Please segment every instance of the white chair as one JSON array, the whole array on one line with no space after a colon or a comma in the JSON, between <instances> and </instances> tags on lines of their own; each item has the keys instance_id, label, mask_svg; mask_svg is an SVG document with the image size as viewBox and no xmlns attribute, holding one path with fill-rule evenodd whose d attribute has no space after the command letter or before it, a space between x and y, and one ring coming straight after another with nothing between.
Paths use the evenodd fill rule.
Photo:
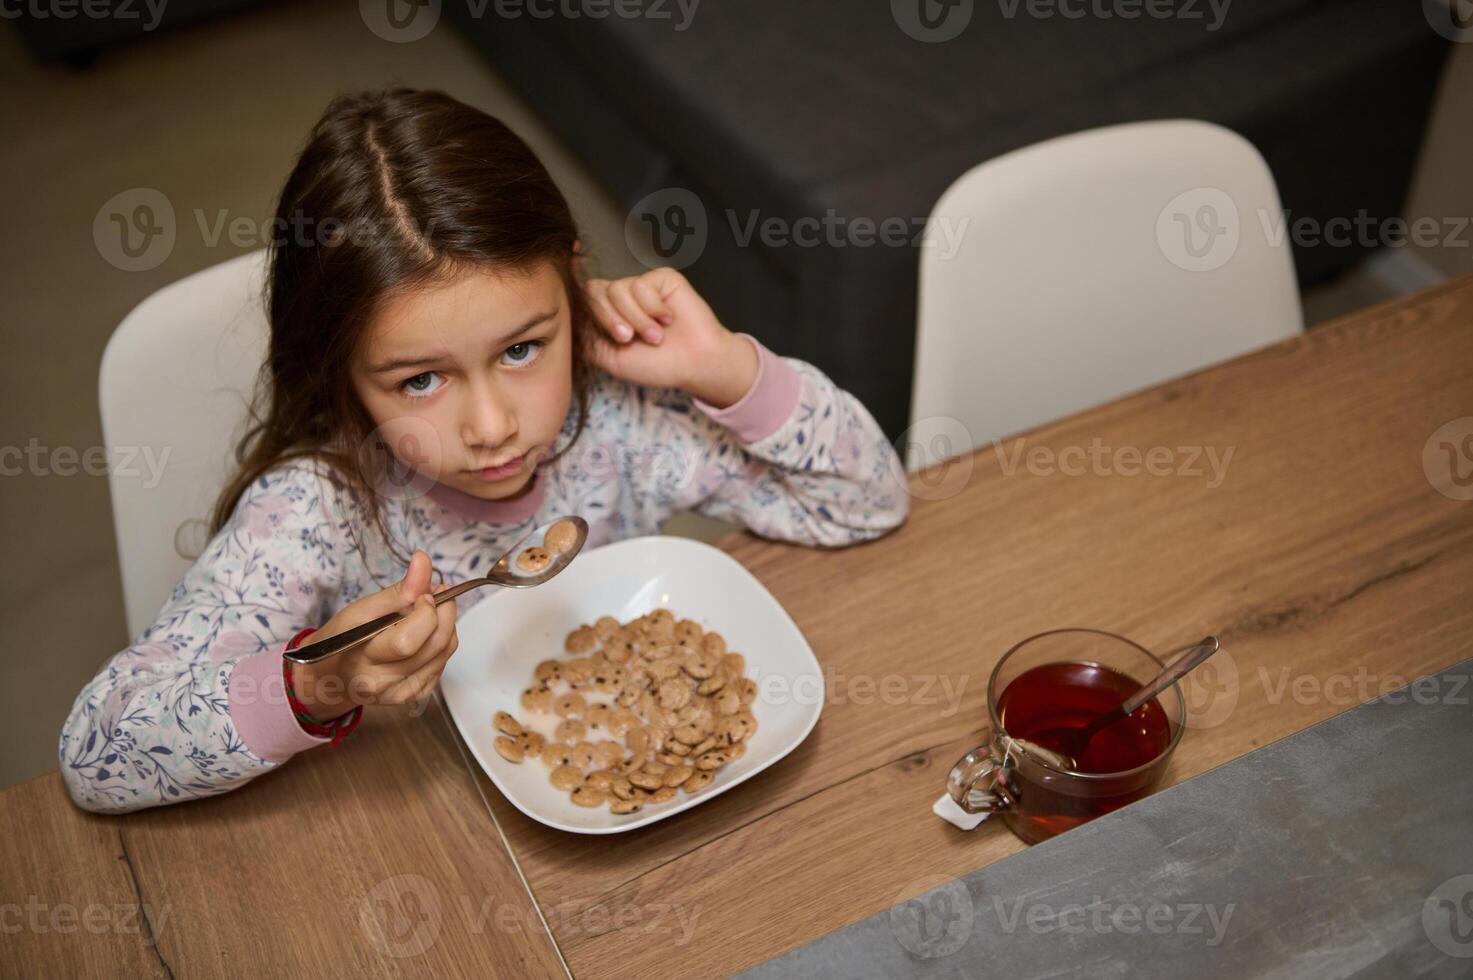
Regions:
<instances>
[{"instance_id":1,"label":"white chair","mask_svg":"<svg viewBox=\"0 0 1473 980\"><path fill-rule=\"evenodd\" d=\"M1219 126L1189 119L1110 126L1061 137L1005 154L969 170L941 196L928 223L920 264L917 341L907 467L915 469L1296 334L1304 328L1290 247L1282 234L1280 203L1272 176L1258 151L1242 137Z\"/></svg>"},{"instance_id":2,"label":"white chair","mask_svg":"<svg viewBox=\"0 0 1473 980\"><path fill-rule=\"evenodd\" d=\"M148 626L207 540L207 522L217 496L232 469L234 445L243 431L251 394L267 351L268 327L261 301L266 252L260 251L238 257L175 282L148 297L121 322L105 349L100 372L100 404L104 438L113 467L109 476L128 628L134 638ZM162 462L162 475L155 485L151 472L137 461L144 446Z\"/></svg>"}]
</instances>

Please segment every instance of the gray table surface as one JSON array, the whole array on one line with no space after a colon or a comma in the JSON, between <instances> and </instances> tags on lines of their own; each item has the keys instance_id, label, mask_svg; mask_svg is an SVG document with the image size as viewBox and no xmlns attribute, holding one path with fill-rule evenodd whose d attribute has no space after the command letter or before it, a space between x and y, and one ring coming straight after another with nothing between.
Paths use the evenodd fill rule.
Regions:
<instances>
[{"instance_id":1,"label":"gray table surface","mask_svg":"<svg viewBox=\"0 0 1473 980\"><path fill-rule=\"evenodd\" d=\"M1473 977L1473 663L1470 659L1209 771L1092 823L929 891L746 972L743 977L950 978L1162 977L1180 980L1214 977ZM990 820L974 833L1008 833Z\"/></svg>"}]
</instances>

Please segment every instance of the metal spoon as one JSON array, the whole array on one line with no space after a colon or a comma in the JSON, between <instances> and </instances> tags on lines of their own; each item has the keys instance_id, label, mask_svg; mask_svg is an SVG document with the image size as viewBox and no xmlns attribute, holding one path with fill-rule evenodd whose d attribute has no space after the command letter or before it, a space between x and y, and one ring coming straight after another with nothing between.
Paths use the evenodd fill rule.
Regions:
<instances>
[{"instance_id":1,"label":"metal spoon","mask_svg":"<svg viewBox=\"0 0 1473 980\"><path fill-rule=\"evenodd\" d=\"M1091 739L1102 730L1126 717L1154 698L1184 675L1201 664L1220 649L1220 642L1216 636L1210 635L1201 641L1179 652L1157 676L1114 708L1083 727L1075 728L1050 728L1034 733L1034 741L1046 743L1048 754L1067 764L1063 768L1074 770L1087 750Z\"/></svg>"},{"instance_id":2,"label":"metal spoon","mask_svg":"<svg viewBox=\"0 0 1473 980\"><path fill-rule=\"evenodd\" d=\"M434 595L433 600L437 606L475 588L490 585L508 588L530 588L547 582L566 568L580 551L586 541L589 529L585 520L576 515L556 519L526 535L492 565L483 577L469 580ZM405 617L405 613L395 611L343 632L286 652L285 658L296 664L312 664L344 652L367 642ZM551 554L551 561L540 570L530 571L518 566L516 559L530 548L541 547L551 529L564 522L571 524L576 532L572 543L562 551Z\"/></svg>"}]
</instances>

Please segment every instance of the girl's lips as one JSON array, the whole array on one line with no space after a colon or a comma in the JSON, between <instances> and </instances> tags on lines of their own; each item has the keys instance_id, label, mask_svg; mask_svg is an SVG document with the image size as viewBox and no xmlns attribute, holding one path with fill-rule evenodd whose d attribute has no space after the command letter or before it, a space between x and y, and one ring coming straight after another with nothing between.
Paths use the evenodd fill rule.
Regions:
<instances>
[{"instance_id":1,"label":"girl's lips","mask_svg":"<svg viewBox=\"0 0 1473 980\"><path fill-rule=\"evenodd\" d=\"M522 455L500 466L472 471L475 476L485 481L498 481L515 475L524 467L526 456Z\"/></svg>"}]
</instances>

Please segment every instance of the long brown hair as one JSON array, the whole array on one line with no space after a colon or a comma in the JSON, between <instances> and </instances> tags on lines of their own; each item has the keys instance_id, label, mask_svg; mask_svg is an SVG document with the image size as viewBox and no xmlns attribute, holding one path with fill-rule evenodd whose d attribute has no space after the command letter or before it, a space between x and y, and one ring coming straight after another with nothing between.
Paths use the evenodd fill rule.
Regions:
<instances>
[{"instance_id":1,"label":"long brown hair","mask_svg":"<svg viewBox=\"0 0 1473 980\"><path fill-rule=\"evenodd\" d=\"M235 450L239 469L217 500L210 533L225 526L246 489L270 469L288 460L310 458L324 460L391 549L382 503L374 491L377 468L393 462L365 452L374 424L353 390L348 365L377 309L389 295L445 280L474 267L526 272L549 260L564 279L573 322L573 385L577 416L574 441L585 421L592 372L584 349L591 320L588 305L571 266L579 237L567 202L531 149L502 122L441 92L398 89L341 96L332 102L314 128L281 194L273 227L265 301L270 327L269 355L259 378L248 431Z\"/></svg>"}]
</instances>

